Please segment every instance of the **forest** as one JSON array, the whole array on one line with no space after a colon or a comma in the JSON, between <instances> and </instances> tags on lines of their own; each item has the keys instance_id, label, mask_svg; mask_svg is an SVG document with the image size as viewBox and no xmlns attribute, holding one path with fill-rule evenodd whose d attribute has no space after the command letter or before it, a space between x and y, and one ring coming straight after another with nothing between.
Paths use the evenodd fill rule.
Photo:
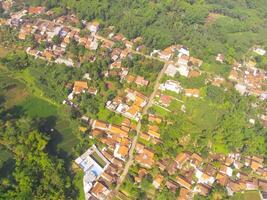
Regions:
<instances>
[{"instance_id":1,"label":"forest","mask_svg":"<svg viewBox=\"0 0 267 200\"><path fill-rule=\"evenodd\" d=\"M145 45L151 48L163 48L175 43L185 45L191 48L194 55L208 59L219 53L224 53L229 60L235 58L240 59L244 53L246 53L251 46L257 45L267 46L267 40L265 36L266 30L267 2L264 0L207 0L203 1L191 0L173 0L161 1L155 0L151 1L147 0L127 0L123 1L117 0L66 0L62 1L48 0L43 1L38 0L25 1L26 5L44 5L59 12L73 11L78 14L79 18L91 21L95 19L101 22L102 26L115 26L117 32L121 32L130 39L140 36L144 37Z\"/></svg>"}]
</instances>

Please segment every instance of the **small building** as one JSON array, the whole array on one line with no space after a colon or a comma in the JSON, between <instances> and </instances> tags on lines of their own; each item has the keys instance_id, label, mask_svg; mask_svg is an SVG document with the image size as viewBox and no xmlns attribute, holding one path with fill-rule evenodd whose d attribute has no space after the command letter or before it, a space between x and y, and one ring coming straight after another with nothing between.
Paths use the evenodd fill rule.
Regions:
<instances>
[{"instance_id":1,"label":"small building","mask_svg":"<svg viewBox=\"0 0 267 200\"><path fill-rule=\"evenodd\" d=\"M198 98L200 95L200 90L198 89L185 89L185 95L188 97L194 97Z\"/></svg>"},{"instance_id":2,"label":"small building","mask_svg":"<svg viewBox=\"0 0 267 200\"><path fill-rule=\"evenodd\" d=\"M158 189L160 188L162 181L163 183L164 177L162 175L158 174L153 181L153 183L152 183L155 188Z\"/></svg>"},{"instance_id":3,"label":"small building","mask_svg":"<svg viewBox=\"0 0 267 200\"><path fill-rule=\"evenodd\" d=\"M216 57L216 61L221 62L219 63L224 63L225 57L223 54L218 54Z\"/></svg>"},{"instance_id":4,"label":"small building","mask_svg":"<svg viewBox=\"0 0 267 200\"><path fill-rule=\"evenodd\" d=\"M86 81L75 81L73 89L74 94L78 94L83 93L87 90L88 90L88 85Z\"/></svg>"}]
</instances>

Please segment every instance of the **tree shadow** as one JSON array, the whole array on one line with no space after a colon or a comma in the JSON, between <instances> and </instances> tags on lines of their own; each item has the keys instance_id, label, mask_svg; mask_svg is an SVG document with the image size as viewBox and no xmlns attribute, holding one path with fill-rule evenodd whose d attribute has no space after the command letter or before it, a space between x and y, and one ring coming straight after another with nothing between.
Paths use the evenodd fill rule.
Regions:
<instances>
[{"instance_id":1,"label":"tree shadow","mask_svg":"<svg viewBox=\"0 0 267 200\"><path fill-rule=\"evenodd\" d=\"M69 157L68 153L62 149L58 147L59 145L63 140L63 134L59 132L56 128L56 124L58 119L58 117L54 116L49 116L49 117L37 119L38 129L39 131L47 134L50 138L50 140L47 146L47 150L49 154L60 157L61 158L65 160Z\"/></svg>"}]
</instances>

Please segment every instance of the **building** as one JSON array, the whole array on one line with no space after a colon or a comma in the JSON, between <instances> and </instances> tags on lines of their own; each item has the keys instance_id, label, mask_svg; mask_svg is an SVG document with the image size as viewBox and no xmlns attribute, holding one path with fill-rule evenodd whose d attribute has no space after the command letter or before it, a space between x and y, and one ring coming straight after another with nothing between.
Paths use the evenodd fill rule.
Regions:
<instances>
[{"instance_id":1,"label":"building","mask_svg":"<svg viewBox=\"0 0 267 200\"><path fill-rule=\"evenodd\" d=\"M96 188L95 189L97 182L95 185L94 183L108 167L110 163L97 148L96 146L93 146L89 149L83 154L75 160L75 163L80 166L80 167L84 172L85 174L83 180L85 196L86 196L88 200L90 196L90 191L92 188L92 194L96 197L98 196Z\"/></svg>"},{"instance_id":2,"label":"building","mask_svg":"<svg viewBox=\"0 0 267 200\"><path fill-rule=\"evenodd\" d=\"M185 178L179 175L180 176L177 176L175 181L181 186L189 190L190 190L192 186L190 182Z\"/></svg>"},{"instance_id":3,"label":"building","mask_svg":"<svg viewBox=\"0 0 267 200\"><path fill-rule=\"evenodd\" d=\"M161 84L160 85L159 89L163 91L168 90L174 92L178 94L181 92L182 88L179 82L172 80L167 80L165 83Z\"/></svg>"},{"instance_id":4,"label":"building","mask_svg":"<svg viewBox=\"0 0 267 200\"><path fill-rule=\"evenodd\" d=\"M153 183L152 183L155 188L158 189L160 188L162 181L163 183L164 177L162 175L158 174L153 181Z\"/></svg>"},{"instance_id":5,"label":"building","mask_svg":"<svg viewBox=\"0 0 267 200\"><path fill-rule=\"evenodd\" d=\"M200 92L199 89L185 89L185 95L188 97L194 97L198 98L200 96Z\"/></svg>"},{"instance_id":6,"label":"building","mask_svg":"<svg viewBox=\"0 0 267 200\"><path fill-rule=\"evenodd\" d=\"M91 192L92 195L99 200L105 200L110 192L110 190L108 190L108 188L101 183L100 182L96 182Z\"/></svg>"},{"instance_id":7,"label":"building","mask_svg":"<svg viewBox=\"0 0 267 200\"><path fill-rule=\"evenodd\" d=\"M147 86L149 83L149 81L144 79L144 77L138 76L137 76L135 80L135 83L139 86Z\"/></svg>"},{"instance_id":8,"label":"building","mask_svg":"<svg viewBox=\"0 0 267 200\"><path fill-rule=\"evenodd\" d=\"M171 64L168 64L166 71L165 69L165 74L166 74L171 77L174 77L178 71L178 69L174 64L170 63Z\"/></svg>"},{"instance_id":9,"label":"building","mask_svg":"<svg viewBox=\"0 0 267 200\"><path fill-rule=\"evenodd\" d=\"M75 81L73 89L73 93L75 94L79 94L85 92L87 89L88 91L88 85L86 81Z\"/></svg>"}]
</instances>

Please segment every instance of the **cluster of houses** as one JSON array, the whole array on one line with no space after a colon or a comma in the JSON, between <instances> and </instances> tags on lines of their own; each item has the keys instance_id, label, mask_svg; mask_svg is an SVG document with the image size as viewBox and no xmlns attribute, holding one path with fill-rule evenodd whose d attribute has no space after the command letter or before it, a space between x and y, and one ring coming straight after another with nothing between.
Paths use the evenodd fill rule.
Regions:
<instances>
[{"instance_id":1,"label":"cluster of houses","mask_svg":"<svg viewBox=\"0 0 267 200\"><path fill-rule=\"evenodd\" d=\"M147 103L147 97L142 94L141 93L130 89L126 89L125 92L125 96L121 97L122 96L117 96L111 101L109 101L106 103L106 107L110 110L114 112L118 113L129 119L133 120L138 121L141 119L141 112L144 107Z\"/></svg>"},{"instance_id":2,"label":"cluster of houses","mask_svg":"<svg viewBox=\"0 0 267 200\"><path fill-rule=\"evenodd\" d=\"M92 199L97 199L102 200L106 199L108 195L111 191L109 190L105 180L110 178L110 176L105 172L109 170L111 164L105 156L100 152L96 146L93 146L89 149L83 154L75 160L75 162L84 172L83 182L84 188L85 199L87 200Z\"/></svg>"},{"instance_id":3,"label":"cluster of houses","mask_svg":"<svg viewBox=\"0 0 267 200\"><path fill-rule=\"evenodd\" d=\"M116 125L107 123L103 121L97 120L91 120L90 123L91 127L90 138L95 138L102 144L103 148L99 150L94 146L87 151L81 156L74 161L82 168L85 173L84 178L84 190L86 195L86 199L93 199L92 196L97 199L106 199L110 193L113 184L116 184L123 169L125 162L128 157L129 152L132 142L129 136L130 131L136 129L135 125L131 123L130 119L125 118L120 125Z\"/></svg>"},{"instance_id":4,"label":"cluster of houses","mask_svg":"<svg viewBox=\"0 0 267 200\"><path fill-rule=\"evenodd\" d=\"M151 160L151 164L153 163L160 169L160 173L159 173L153 177L153 184L156 189L162 188L165 186L171 191L175 193L178 188L180 188L180 192L178 200L182 200L193 199L194 195L198 194L204 196L208 196L213 188L219 185L226 188L227 193L230 196L237 192L241 192L247 190L257 190L261 191L262 195L266 195L267 189L267 168L263 166L264 161L263 158L256 156L241 157L241 154L230 154L227 156L218 155L211 154L208 159L203 159L199 154L188 152L183 152L178 154L174 160L160 160L156 162ZM151 165L147 165L141 164L138 172L135 177L135 183L139 184L142 180L149 172ZM137 145L137 153L141 152L145 148L141 145ZM172 178L168 179L163 176L164 171L168 173ZM145 154L147 157L152 158L153 153L152 151ZM244 168L250 171L245 173Z\"/></svg>"},{"instance_id":5,"label":"cluster of houses","mask_svg":"<svg viewBox=\"0 0 267 200\"><path fill-rule=\"evenodd\" d=\"M263 88L266 88L267 84L266 79L267 81L267 74L265 70L257 68L256 66L256 62L249 60L250 61L244 63L243 65L239 63L235 63L229 75L229 79L237 84L235 84L235 89L242 95L253 95L258 97L263 100L267 100L267 91Z\"/></svg>"}]
</instances>

